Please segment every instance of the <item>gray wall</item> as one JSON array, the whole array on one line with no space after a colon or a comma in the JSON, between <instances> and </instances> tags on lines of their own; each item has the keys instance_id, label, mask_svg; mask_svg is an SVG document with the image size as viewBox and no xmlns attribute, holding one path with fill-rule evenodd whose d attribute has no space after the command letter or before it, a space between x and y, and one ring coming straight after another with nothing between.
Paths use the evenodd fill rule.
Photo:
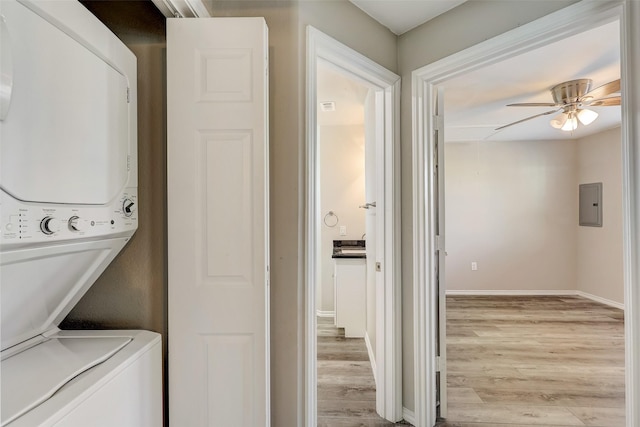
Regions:
<instances>
[{"instance_id":1,"label":"gray wall","mask_svg":"<svg viewBox=\"0 0 640 427\"><path fill-rule=\"evenodd\" d=\"M413 332L413 303L412 286L413 274L412 249L413 241L412 218L412 185L411 134L412 130L411 113L411 75L412 71L441 59L560 9L576 2L572 0L552 0L546 1L524 0L520 1L498 0L473 0L465 3L399 37L398 42L398 68L403 80L402 91L401 112L402 202L403 323L403 401L406 408L413 411L414 407Z\"/></svg>"}]
</instances>

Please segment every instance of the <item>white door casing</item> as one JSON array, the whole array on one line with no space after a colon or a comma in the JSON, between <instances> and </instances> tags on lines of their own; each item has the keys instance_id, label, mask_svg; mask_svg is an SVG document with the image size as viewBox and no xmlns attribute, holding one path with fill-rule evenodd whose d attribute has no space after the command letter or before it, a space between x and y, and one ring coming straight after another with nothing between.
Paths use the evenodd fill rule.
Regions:
<instances>
[{"instance_id":1,"label":"white door casing","mask_svg":"<svg viewBox=\"0 0 640 427\"><path fill-rule=\"evenodd\" d=\"M621 25L621 74L622 116L624 264L625 276L626 426L634 427L640 424L640 313L640 290L638 286L640 274L640 198L640 124L637 119L640 109L640 85L636 84L640 69L640 3L635 0L615 0L607 2L582 1L414 71L412 75L413 212L414 248L414 316L415 408L416 427L432 427L436 420L435 392L436 358L434 309L437 299L437 284L432 274L434 261L435 230L433 226L433 210L436 204L433 185L434 107L432 102L437 85L448 79L484 65L488 65L618 19Z\"/></svg>"},{"instance_id":2,"label":"white door casing","mask_svg":"<svg viewBox=\"0 0 640 427\"><path fill-rule=\"evenodd\" d=\"M334 39L309 26L307 30L307 109L306 113L307 147L306 180L307 184L306 227L307 234L305 264L306 291L305 300L305 427L316 427L317 413L316 314L315 291L317 246L317 225L322 219L318 210L317 165L317 110L316 81L317 64L319 60L341 70L374 90L376 99L376 140L379 146L376 150L376 160L382 159L382 164L376 164L377 175L381 176L376 203L376 222L384 224L384 232L376 232L377 248L384 247L376 255L382 262L381 272L376 274L383 276L382 284L376 286L376 350L377 411L383 418L396 421L402 419L401 311L400 264L400 232L399 125L399 102L400 80L398 76Z\"/></svg>"},{"instance_id":3,"label":"white door casing","mask_svg":"<svg viewBox=\"0 0 640 427\"><path fill-rule=\"evenodd\" d=\"M177 426L266 426L270 424L269 363L268 110L268 32L264 18L214 18L180 19L167 19L168 224L169 424Z\"/></svg>"}]
</instances>

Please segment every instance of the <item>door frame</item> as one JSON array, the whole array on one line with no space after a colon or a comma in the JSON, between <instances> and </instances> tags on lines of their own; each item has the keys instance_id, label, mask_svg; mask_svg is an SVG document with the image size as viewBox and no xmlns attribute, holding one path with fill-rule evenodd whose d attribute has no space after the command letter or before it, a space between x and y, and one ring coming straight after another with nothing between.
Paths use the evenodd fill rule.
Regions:
<instances>
[{"instance_id":1,"label":"door frame","mask_svg":"<svg viewBox=\"0 0 640 427\"><path fill-rule=\"evenodd\" d=\"M305 219L306 234L305 269L306 273L305 302L305 427L317 427L317 367L316 270L319 236L318 225L322 219L319 209L318 171L317 106L317 63L321 61L339 69L361 81L381 94L381 102L376 101L376 117L384 117L384 126L376 126L376 140L384 141L384 163L378 170L384 170L384 236L385 244L383 258L384 287L376 287L376 409L382 417L396 421L402 419L402 363L401 300L400 276L401 272L400 243L400 180L399 123L400 77L352 49L311 26L307 26L306 81L306 194Z\"/></svg>"},{"instance_id":2,"label":"door frame","mask_svg":"<svg viewBox=\"0 0 640 427\"><path fill-rule=\"evenodd\" d=\"M439 83L473 69L488 65L587 30L598 24L619 20L621 29L621 40L623 195L623 247L625 300L626 422L629 427L640 425L640 298L640 124L637 120L640 109L640 85L633 83L634 76L640 75L640 58L636 55L640 50L640 2L633 0L617 0L608 2L582 1L414 71L412 75L413 225L415 236L413 246L414 345L415 409L416 427L432 427L436 420L436 317L437 291L434 271L435 247L434 211L437 207L433 189L434 119L434 95Z\"/></svg>"}]
</instances>

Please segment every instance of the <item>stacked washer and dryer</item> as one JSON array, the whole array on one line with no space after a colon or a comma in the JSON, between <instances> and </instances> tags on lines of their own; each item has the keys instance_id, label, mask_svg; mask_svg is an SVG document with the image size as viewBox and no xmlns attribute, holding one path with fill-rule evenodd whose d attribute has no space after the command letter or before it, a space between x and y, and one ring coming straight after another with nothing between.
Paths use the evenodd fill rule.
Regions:
<instances>
[{"instance_id":1,"label":"stacked washer and dryer","mask_svg":"<svg viewBox=\"0 0 640 427\"><path fill-rule=\"evenodd\" d=\"M52 1L1 0L0 67L0 336L2 348L0 370L1 427L70 426L81 427L161 427L162 423L161 336L148 331L61 331L57 326L131 238L138 226L137 194L136 58L103 24L75 0Z\"/></svg>"}]
</instances>

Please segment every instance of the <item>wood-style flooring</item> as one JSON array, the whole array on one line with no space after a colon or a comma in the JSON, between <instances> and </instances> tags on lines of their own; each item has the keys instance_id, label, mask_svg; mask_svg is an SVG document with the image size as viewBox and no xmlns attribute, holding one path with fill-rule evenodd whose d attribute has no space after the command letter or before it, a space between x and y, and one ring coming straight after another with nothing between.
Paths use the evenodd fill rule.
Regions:
<instances>
[{"instance_id":1,"label":"wood-style flooring","mask_svg":"<svg viewBox=\"0 0 640 427\"><path fill-rule=\"evenodd\" d=\"M584 298L571 296L511 297L493 296L447 296L447 316L448 416L442 427L557 427L564 426L625 427L624 323L622 311Z\"/></svg>"},{"instance_id":2,"label":"wood-style flooring","mask_svg":"<svg viewBox=\"0 0 640 427\"><path fill-rule=\"evenodd\" d=\"M345 338L343 329L336 328L333 324L333 318L318 318L317 357L318 371L317 375L318 381L318 427L384 427L397 425L386 421L378 416L375 409L375 402L376 394L375 383L364 339L356 338Z\"/></svg>"}]
</instances>

